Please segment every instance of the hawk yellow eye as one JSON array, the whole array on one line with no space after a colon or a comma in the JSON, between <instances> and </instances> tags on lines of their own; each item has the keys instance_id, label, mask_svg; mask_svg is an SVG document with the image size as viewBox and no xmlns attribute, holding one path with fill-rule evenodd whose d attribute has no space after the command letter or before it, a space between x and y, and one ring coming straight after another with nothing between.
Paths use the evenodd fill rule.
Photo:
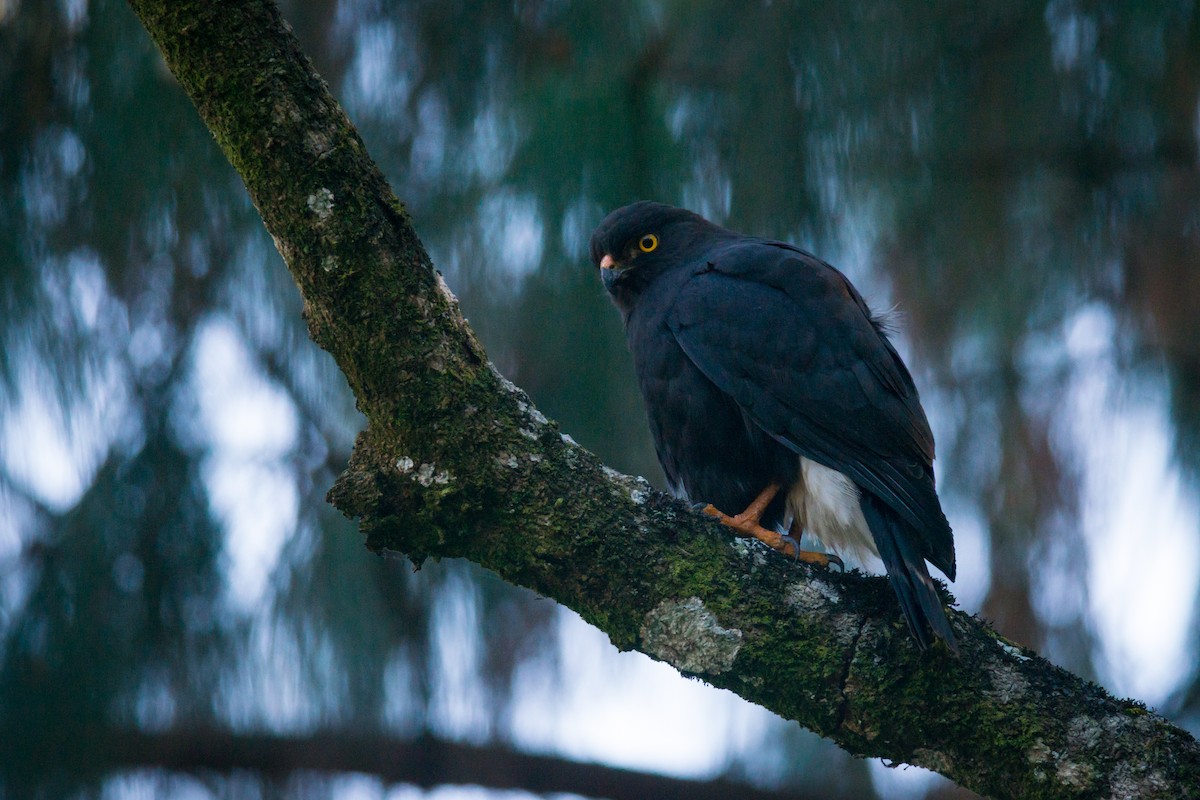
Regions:
<instances>
[{"instance_id":1,"label":"hawk yellow eye","mask_svg":"<svg viewBox=\"0 0 1200 800\"><path fill-rule=\"evenodd\" d=\"M647 253L652 252L658 245L659 241L657 236L652 234L648 234L639 239L638 246L641 251Z\"/></svg>"}]
</instances>

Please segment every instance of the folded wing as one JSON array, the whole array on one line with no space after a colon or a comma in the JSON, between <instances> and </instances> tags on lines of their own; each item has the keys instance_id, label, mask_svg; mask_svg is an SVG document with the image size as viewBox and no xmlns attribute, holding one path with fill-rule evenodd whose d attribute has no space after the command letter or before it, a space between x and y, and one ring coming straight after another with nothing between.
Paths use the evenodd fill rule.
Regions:
<instances>
[{"instance_id":1,"label":"folded wing","mask_svg":"<svg viewBox=\"0 0 1200 800\"><path fill-rule=\"evenodd\" d=\"M740 240L721 245L682 287L666 320L683 351L716 386L731 396L763 430L795 452L845 474L913 527L919 553L953 580L955 568L952 534L937 498L932 469L934 441L910 374L860 296L840 272L809 254L786 245L758 240Z\"/></svg>"}]
</instances>

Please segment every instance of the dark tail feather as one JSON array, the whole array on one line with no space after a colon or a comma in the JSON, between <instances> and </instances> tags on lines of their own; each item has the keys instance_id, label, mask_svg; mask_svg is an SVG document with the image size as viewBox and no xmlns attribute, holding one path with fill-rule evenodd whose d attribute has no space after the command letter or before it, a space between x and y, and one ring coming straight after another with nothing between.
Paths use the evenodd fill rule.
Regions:
<instances>
[{"instance_id":1,"label":"dark tail feather","mask_svg":"<svg viewBox=\"0 0 1200 800\"><path fill-rule=\"evenodd\" d=\"M948 620L925 563L913 540L914 533L908 524L902 520L883 503L868 492L862 492L861 505L865 517L910 630L922 649L926 649L933 644L931 633L944 641L951 651L957 654L959 650Z\"/></svg>"}]
</instances>

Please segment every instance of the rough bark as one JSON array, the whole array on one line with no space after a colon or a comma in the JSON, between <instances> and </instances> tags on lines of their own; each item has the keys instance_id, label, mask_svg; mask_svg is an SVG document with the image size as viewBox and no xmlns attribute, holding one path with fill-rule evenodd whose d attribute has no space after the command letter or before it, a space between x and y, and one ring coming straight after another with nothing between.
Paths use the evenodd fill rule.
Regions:
<instances>
[{"instance_id":1,"label":"rough bark","mask_svg":"<svg viewBox=\"0 0 1200 800\"><path fill-rule=\"evenodd\" d=\"M1100 689L1007 642L978 620L956 611L950 616L963 651L959 660L938 649L922 655L912 643L884 579L813 571L749 545L645 484L607 468L537 411L522 392L494 371L427 256L404 210L367 154L356 132L304 55L274 6L264 0L129 0L241 177L302 292L311 335L341 366L368 421L349 465L330 493L334 505L358 519L369 548L411 557L465 557L578 611L622 649L637 649L824 734L852 753L929 767L980 793L997 797L1200 797L1200 748L1191 736L1134 702L1116 700Z\"/></svg>"}]
</instances>

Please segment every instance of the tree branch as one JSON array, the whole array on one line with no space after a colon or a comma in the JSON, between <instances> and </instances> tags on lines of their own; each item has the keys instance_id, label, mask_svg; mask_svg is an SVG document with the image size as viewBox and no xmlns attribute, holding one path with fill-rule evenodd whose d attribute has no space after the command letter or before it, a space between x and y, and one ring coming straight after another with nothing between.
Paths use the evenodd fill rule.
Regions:
<instances>
[{"instance_id":1,"label":"tree branch","mask_svg":"<svg viewBox=\"0 0 1200 800\"><path fill-rule=\"evenodd\" d=\"M494 372L390 189L345 115L314 71L274 6L264 0L129 0L240 175L302 292L312 337L335 357L368 420L348 467L329 495L339 509L358 518L370 549L401 551L418 562L426 556L468 558L577 611L622 649L638 649L831 738L852 753L923 765L977 791L999 797L1176 797L1200 795L1200 749L1192 737L1138 704L1114 699L1098 688L1004 641L985 625L957 611L950 616L964 653L959 660L937 651L922 656L909 639L891 593L882 578L814 572L731 538L723 528L637 480L612 472L544 418L521 391Z\"/></svg>"}]
</instances>

